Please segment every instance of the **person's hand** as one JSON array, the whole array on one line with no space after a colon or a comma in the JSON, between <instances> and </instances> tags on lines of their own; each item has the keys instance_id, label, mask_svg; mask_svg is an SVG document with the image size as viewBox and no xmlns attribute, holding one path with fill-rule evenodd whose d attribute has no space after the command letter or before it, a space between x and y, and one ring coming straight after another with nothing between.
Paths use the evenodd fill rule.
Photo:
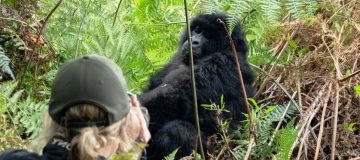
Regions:
<instances>
[{"instance_id":1,"label":"person's hand","mask_svg":"<svg viewBox=\"0 0 360 160\"><path fill-rule=\"evenodd\" d=\"M106 145L99 150L98 151L98 155L103 157L108 158L114 153L115 153L117 149L119 144L117 140L113 139L109 139L108 137Z\"/></svg>"},{"instance_id":2,"label":"person's hand","mask_svg":"<svg viewBox=\"0 0 360 160\"><path fill-rule=\"evenodd\" d=\"M140 105L138 100L137 99L136 95L134 95L130 97L130 99L132 107L135 107L136 116L138 117L141 127L139 135L140 139L141 137L142 142L146 143L150 140L151 136L151 135L149 131L147 126L146 121L142 112L140 108Z\"/></svg>"}]
</instances>

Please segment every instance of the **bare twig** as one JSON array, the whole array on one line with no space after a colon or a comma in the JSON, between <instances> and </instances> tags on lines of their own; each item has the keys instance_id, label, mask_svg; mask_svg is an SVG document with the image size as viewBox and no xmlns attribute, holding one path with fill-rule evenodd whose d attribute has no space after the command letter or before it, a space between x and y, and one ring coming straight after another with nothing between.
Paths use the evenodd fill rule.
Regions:
<instances>
[{"instance_id":1,"label":"bare twig","mask_svg":"<svg viewBox=\"0 0 360 160\"><path fill-rule=\"evenodd\" d=\"M265 78L263 81L263 82L260 86L257 92L254 97L255 99L259 97L266 85L265 86L266 82L267 84L268 78ZM278 54L275 60L277 63L277 61L286 50L288 46L288 42L286 42L279 53ZM293 31L290 36L290 39L293 39L294 38L296 34L298 29L297 29ZM275 64L274 65L273 64L268 72L271 73L274 68Z\"/></svg>"},{"instance_id":2,"label":"bare twig","mask_svg":"<svg viewBox=\"0 0 360 160\"><path fill-rule=\"evenodd\" d=\"M240 65L235 45L231 36L228 30L227 29L226 25L222 20L218 19L217 21L222 24L229 40L232 50L233 57L236 64L237 74L238 72L238 78L239 78L242 91L245 102L246 101L245 105L249 119L249 130L250 134L249 139L250 137L250 143L248 147L248 152L252 152L251 151L252 146L251 141L254 141L255 138L256 140L255 125L252 121L252 116L251 109L248 104L247 102L248 98L245 88L244 82L241 69L241 65ZM246 160L250 157L246 157L245 155L245 160Z\"/></svg>"},{"instance_id":3,"label":"bare twig","mask_svg":"<svg viewBox=\"0 0 360 160\"><path fill-rule=\"evenodd\" d=\"M184 21L177 21L179 22L174 22L158 23L139 23L127 22L123 22L124 25L137 25L152 26L161 26L174 25L178 25L182 24L180 25L187 23Z\"/></svg>"},{"instance_id":4,"label":"bare twig","mask_svg":"<svg viewBox=\"0 0 360 160\"><path fill-rule=\"evenodd\" d=\"M113 22L112 26L113 28L117 19L118 12L120 8L122 1L123 0L120 0L115 13Z\"/></svg>"},{"instance_id":5,"label":"bare twig","mask_svg":"<svg viewBox=\"0 0 360 160\"><path fill-rule=\"evenodd\" d=\"M194 62L193 57L192 42L191 33L189 20L188 15L187 0L184 0L184 6L186 22L187 26L188 40L188 45L190 53L190 57L191 73L191 77L193 96L193 103L194 107L195 121L197 132L199 142L200 150L200 151L202 158L205 158L204 150L202 144L201 134L199 120L198 109L197 100L196 87L194 69ZM196 156L195 157L196 159Z\"/></svg>"},{"instance_id":6,"label":"bare twig","mask_svg":"<svg viewBox=\"0 0 360 160\"><path fill-rule=\"evenodd\" d=\"M226 153L224 152L225 150L223 152L223 149L227 149L230 153L234 159L238 160L236 156L235 157L235 153L231 150L229 142L227 136L228 138L227 131L225 128L220 127L220 129L221 133L220 133L222 138L225 142L225 144L223 148L219 154L216 158L216 160L219 160L221 158L222 154ZM217 110L216 115L216 121L218 125L221 125L222 123L221 113L224 111L222 109L218 109L220 110Z\"/></svg>"},{"instance_id":7,"label":"bare twig","mask_svg":"<svg viewBox=\"0 0 360 160\"><path fill-rule=\"evenodd\" d=\"M334 160L335 159L336 143L337 128L338 118L339 101L340 97L339 96L339 84L340 83L336 82L336 95L335 110L333 124L333 132L332 136L331 153L331 160Z\"/></svg>"},{"instance_id":8,"label":"bare twig","mask_svg":"<svg viewBox=\"0 0 360 160\"><path fill-rule=\"evenodd\" d=\"M352 77L353 77L358 74L360 73L360 70L357 71L351 74L350 75L340 79L338 80L341 82L345 81L351 78Z\"/></svg>"},{"instance_id":9,"label":"bare twig","mask_svg":"<svg viewBox=\"0 0 360 160\"><path fill-rule=\"evenodd\" d=\"M114 27L117 19L118 13L119 10L122 2L122 0L120 0L116 10L114 14L114 18L112 26L112 29ZM104 47L106 47L109 39L110 35L107 35L107 37L104 44Z\"/></svg>"},{"instance_id":10,"label":"bare twig","mask_svg":"<svg viewBox=\"0 0 360 160\"><path fill-rule=\"evenodd\" d=\"M82 17L82 19L78 30L77 41L76 46L75 57L78 57L78 51L80 43L81 35L82 28L85 21L85 17L87 14L89 10L90 5L92 1L93 0L89 0L88 5L87 3L86 9Z\"/></svg>"},{"instance_id":11,"label":"bare twig","mask_svg":"<svg viewBox=\"0 0 360 160\"><path fill-rule=\"evenodd\" d=\"M296 62L297 62L297 66L299 67L298 70L296 72L296 83L298 95L298 102L301 115L302 113L302 103L301 88L300 77L302 77L300 71L301 73L301 67L300 69L299 65L300 67L301 61L300 57Z\"/></svg>"},{"instance_id":12,"label":"bare twig","mask_svg":"<svg viewBox=\"0 0 360 160\"><path fill-rule=\"evenodd\" d=\"M324 123L332 119L333 117L334 119L334 116L331 116L327 117L325 120L324 118ZM320 123L317 124L311 128L314 130L322 124Z\"/></svg>"},{"instance_id":13,"label":"bare twig","mask_svg":"<svg viewBox=\"0 0 360 160\"><path fill-rule=\"evenodd\" d=\"M327 50L334 62L334 64L336 71L337 74L337 78L342 77L341 70L339 65L338 58L333 55L328 45L325 40L325 36L322 36L322 39L323 43L325 46Z\"/></svg>"},{"instance_id":14,"label":"bare twig","mask_svg":"<svg viewBox=\"0 0 360 160\"><path fill-rule=\"evenodd\" d=\"M31 26L29 24L23 21L12 18L10 18L0 17L0 19L4 20L17 22L23 24L25 26Z\"/></svg>"},{"instance_id":15,"label":"bare twig","mask_svg":"<svg viewBox=\"0 0 360 160\"><path fill-rule=\"evenodd\" d=\"M239 62L237 53L234 42L233 41L230 34L227 29L226 26L226 25L222 20L218 19L218 22L222 24L226 33L228 38L229 38L232 50L232 52L237 69L238 77L239 78L242 91L244 98L247 102L248 98L247 94L246 92L244 83L242 75L241 66ZM251 117L251 110L248 104L249 103L245 103L245 106L247 110L249 117ZM250 122L251 124L251 120L250 118Z\"/></svg>"},{"instance_id":16,"label":"bare twig","mask_svg":"<svg viewBox=\"0 0 360 160\"><path fill-rule=\"evenodd\" d=\"M220 160L220 159L225 152L225 151L227 148L227 146L223 146L216 158L215 160Z\"/></svg>"},{"instance_id":17,"label":"bare twig","mask_svg":"<svg viewBox=\"0 0 360 160\"><path fill-rule=\"evenodd\" d=\"M33 47L31 51L30 58L29 56L29 61L26 67L26 70L25 71L29 70L30 65L33 63L33 61L32 63L34 57L35 51L37 47L40 40L41 36L42 35L47 24L49 19L51 16L61 4L63 1L64 0L59 0L52 10L50 12L46 17L42 26L41 27L41 28L37 35L37 38ZM20 87L23 81L23 78L21 78L19 84ZM22 73L25 74L25 73L26 72ZM24 77L26 76L21 76ZM35 78L36 80L36 77Z\"/></svg>"},{"instance_id":18,"label":"bare twig","mask_svg":"<svg viewBox=\"0 0 360 160\"><path fill-rule=\"evenodd\" d=\"M311 105L306 113L308 113L308 114L305 119L301 120L300 121L296 128L300 128L298 136L296 140L297 142L299 139L301 134L304 132L304 135L301 141L299 148L298 155L297 159L300 159L301 154L302 150L302 145L303 147L304 142L307 137L312 119L314 118L318 111L319 111L320 107L316 107L316 106L319 102L319 101L322 96L327 85L324 85L321 90L320 90L318 95ZM294 149L297 143L294 143L292 147L292 151ZM313 112L310 111L314 110L313 111Z\"/></svg>"},{"instance_id":19,"label":"bare twig","mask_svg":"<svg viewBox=\"0 0 360 160\"><path fill-rule=\"evenodd\" d=\"M322 134L323 136L324 123L326 111L328 105L327 104L329 99L330 99L332 84L330 84L329 87L325 100L321 118L320 127L317 139L317 143L316 147L315 152L314 160L317 160L318 159L319 151L321 146Z\"/></svg>"},{"instance_id":20,"label":"bare twig","mask_svg":"<svg viewBox=\"0 0 360 160\"><path fill-rule=\"evenodd\" d=\"M276 134L280 128L283 121L284 120L288 110L290 107L291 102L289 102L288 105L287 105L285 110L284 113L283 113L281 118L277 125L276 129L274 131L269 143L267 144L270 145L271 145L274 139ZM296 94L296 91L292 96L292 98L294 98Z\"/></svg>"},{"instance_id":21,"label":"bare twig","mask_svg":"<svg viewBox=\"0 0 360 160\"><path fill-rule=\"evenodd\" d=\"M251 66L260 71L270 78L275 84L279 86L282 91L287 95L290 100L296 107L300 113L301 114L299 106L295 100L294 100L290 94L285 88L285 87L278 82L278 81L265 71L259 67L255 65L250 63Z\"/></svg>"},{"instance_id":22,"label":"bare twig","mask_svg":"<svg viewBox=\"0 0 360 160\"><path fill-rule=\"evenodd\" d=\"M249 159L251 154L251 150L255 142L255 139L252 137L250 137L249 145L246 153L244 159L245 160Z\"/></svg>"}]
</instances>

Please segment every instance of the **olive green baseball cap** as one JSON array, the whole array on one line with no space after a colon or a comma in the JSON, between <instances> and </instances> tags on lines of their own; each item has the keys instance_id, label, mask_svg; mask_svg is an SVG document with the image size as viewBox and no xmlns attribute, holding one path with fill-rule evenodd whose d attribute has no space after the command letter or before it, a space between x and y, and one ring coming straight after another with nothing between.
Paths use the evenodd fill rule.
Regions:
<instances>
[{"instance_id":1,"label":"olive green baseball cap","mask_svg":"<svg viewBox=\"0 0 360 160\"><path fill-rule=\"evenodd\" d=\"M60 68L51 87L51 94L48 112L53 120L62 126L70 128L79 128L96 125L97 126L107 126L119 121L129 113L130 107L126 84L122 71L114 62L104 57L95 55L89 55L74 59L63 64ZM105 119L84 121L75 121L66 119L65 112L71 107L80 104L88 104L96 106L102 109L105 113Z\"/></svg>"}]
</instances>

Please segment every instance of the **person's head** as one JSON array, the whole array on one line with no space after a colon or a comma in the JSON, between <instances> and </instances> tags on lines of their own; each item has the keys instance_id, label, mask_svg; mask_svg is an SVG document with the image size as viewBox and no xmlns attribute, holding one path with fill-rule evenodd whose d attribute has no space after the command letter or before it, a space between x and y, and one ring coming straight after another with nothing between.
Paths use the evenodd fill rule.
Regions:
<instances>
[{"instance_id":1,"label":"person's head","mask_svg":"<svg viewBox=\"0 0 360 160\"><path fill-rule=\"evenodd\" d=\"M146 127L145 121L135 97L129 98L125 81L121 70L114 62L104 57L92 55L82 57L69 61L61 66L52 85L49 105L48 116L45 116L44 131L38 139L47 144L53 137L60 137L70 143L71 157L82 160L95 159L100 156L108 157L116 152L125 152L135 148L135 139L141 138L147 141L150 135Z\"/></svg>"}]
</instances>

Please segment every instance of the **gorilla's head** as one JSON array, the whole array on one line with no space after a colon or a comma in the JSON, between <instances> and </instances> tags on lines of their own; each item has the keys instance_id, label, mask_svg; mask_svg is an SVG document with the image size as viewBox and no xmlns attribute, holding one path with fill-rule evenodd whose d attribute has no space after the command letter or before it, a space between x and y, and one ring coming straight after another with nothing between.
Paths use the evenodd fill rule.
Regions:
<instances>
[{"instance_id":1,"label":"gorilla's head","mask_svg":"<svg viewBox=\"0 0 360 160\"><path fill-rule=\"evenodd\" d=\"M194 55L194 59L195 63L200 60L217 52L227 53L231 53L231 48L229 39L227 37L223 24L219 23L218 19L226 23L229 16L223 13L215 13L213 14L201 14L195 17L191 22L190 26L192 37L192 46ZM237 52L245 55L247 52L247 47L246 43L245 36L239 23L237 23L231 35L236 47ZM188 39L186 27L180 40L179 49L182 54L183 54L185 63L188 63L189 56Z\"/></svg>"}]
</instances>

